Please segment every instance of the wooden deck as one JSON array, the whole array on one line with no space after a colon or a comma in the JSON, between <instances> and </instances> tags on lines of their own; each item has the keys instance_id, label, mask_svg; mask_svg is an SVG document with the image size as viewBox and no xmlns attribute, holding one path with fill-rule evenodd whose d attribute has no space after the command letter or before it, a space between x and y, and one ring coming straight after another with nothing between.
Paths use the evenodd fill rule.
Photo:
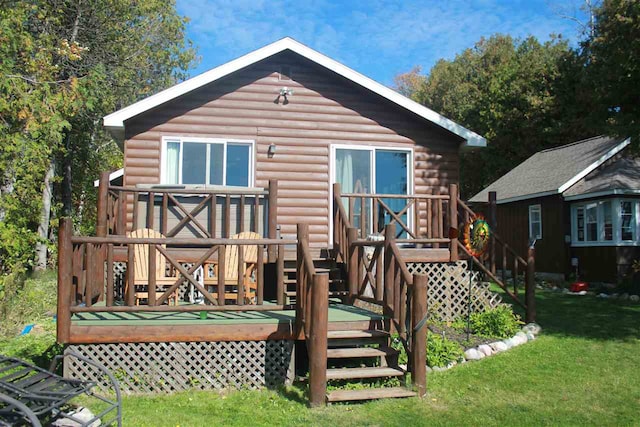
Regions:
<instances>
[{"instance_id":1,"label":"wooden deck","mask_svg":"<svg viewBox=\"0 0 640 427\"><path fill-rule=\"evenodd\" d=\"M295 310L275 310L271 311L231 311L208 312L205 319L200 318L200 311L188 312L111 312L75 313L71 320L70 343L160 342L183 341L228 341L282 339L305 339L295 335ZM383 320L383 316L361 308L334 302L329 305L329 330L338 330L349 328L357 328L368 329L376 326Z\"/></svg>"}]
</instances>

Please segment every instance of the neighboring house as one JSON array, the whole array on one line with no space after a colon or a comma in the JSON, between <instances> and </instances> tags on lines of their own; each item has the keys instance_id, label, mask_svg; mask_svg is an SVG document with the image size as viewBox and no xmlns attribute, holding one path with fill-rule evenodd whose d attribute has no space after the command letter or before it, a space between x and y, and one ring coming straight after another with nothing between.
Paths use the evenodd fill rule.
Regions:
<instances>
[{"instance_id":1,"label":"neighboring house","mask_svg":"<svg viewBox=\"0 0 640 427\"><path fill-rule=\"evenodd\" d=\"M630 157L627 148L631 140L600 136L538 152L470 199L473 203L488 202L489 192L497 192L497 231L510 245L520 251L524 250L531 240L536 240L536 271L550 273L568 278L577 271L580 279L594 281L617 282L628 273L632 262L640 257L639 243L640 211L640 159Z\"/></svg>"},{"instance_id":2,"label":"neighboring house","mask_svg":"<svg viewBox=\"0 0 640 427\"><path fill-rule=\"evenodd\" d=\"M283 237L295 237L297 222L310 223L311 243L314 248L325 248L330 244L332 183L339 182L344 193L443 194L448 192L448 185L459 181L459 151L463 146L482 147L487 144L484 138L419 104L290 38L285 38L188 80L104 117L104 125L119 142L124 152L124 186L159 185L266 187L270 178L278 181L278 223ZM132 222L133 208L128 206L128 222ZM427 219L423 217L420 224L426 228Z\"/></svg>"}]
</instances>

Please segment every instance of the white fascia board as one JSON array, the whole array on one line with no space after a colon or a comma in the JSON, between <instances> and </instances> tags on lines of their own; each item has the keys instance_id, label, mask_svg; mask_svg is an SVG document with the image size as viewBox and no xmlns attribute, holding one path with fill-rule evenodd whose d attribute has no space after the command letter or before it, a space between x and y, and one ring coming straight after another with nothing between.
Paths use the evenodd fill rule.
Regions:
<instances>
[{"instance_id":1,"label":"white fascia board","mask_svg":"<svg viewBox=\"0 0 640 427\"><path fill-rule=\"evenodd\" d=\"M320 53L288 37L287 37L273 43L169 88L104 117L103 121L105 127L109 128L112 132L116 129L123 129L126 120L230 74L243 68L288 49L360 85L416 114L466 140L464 146L473 147L486 147L486 139L428 108L359 73Z\"/></svg>"},{"instance_id":2,"label":"white fascia board","mask_svg":"<svg viewBox=\"0 0 640 427\"><path fill-rule=\"evenodd\" d=\"M121 168L117 170L109 174L109 182L121 177L124 175L124 168ZM95 180L94 181L94 187L98 187L99 185L99 179Z\"/></svg>"},{"instance_id":3,"label":"white fascia board","mask_svg":"<svg viewBox=\"0 0 640 427\"><path fill-rule=\"evenodd\" d=\"M503 204L520 201L536 198L559 194L559 191L552 190L554 191L549 191L519 196L498 200L496 202L497 205Z\"/></svg>"},{"instance_id":4,"label":"white fascia board","mask_svg":"<svg viewBox=\"0 0 640 427\"><path fill-rule=\"evenodd\" d=\"M640 190L628 189L611 189L609 190L604 190L596 192L587 193L565 197L564 199L567 201L574 201L593 198L615 195L640 195Z\"/></svg>"},{"instance_id":5,"label":"white fascia board","mask_svg":"<svg viewBox=\"0 0 640 427\"><path fill-rule=\"evenodd\" d=\"M558 188L558 192L562 193L568 189L601 165L616 154L629 145L631 141L629 137L603 155L598 159L586 168L573 177L568 181Z\"/></svg>"}]
</instances>

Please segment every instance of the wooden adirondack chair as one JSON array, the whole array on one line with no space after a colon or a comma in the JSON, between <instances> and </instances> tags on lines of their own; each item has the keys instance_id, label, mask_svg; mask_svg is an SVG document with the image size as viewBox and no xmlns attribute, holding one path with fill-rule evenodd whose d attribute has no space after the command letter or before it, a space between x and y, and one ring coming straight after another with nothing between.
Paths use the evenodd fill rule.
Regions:
<instances>
[{"instance_id":1,"label":"wooden adirondack chair","mask_svg":"<svg viewBox=\"0 0 640 427\"><path fill-rule=\"evenodd\" d=\"M245 301L250 304L255 302L257 287L257 282L253 275L255 271L259 254L257 245L243 245L243 255L244 261L242 266ZM225 300L230 300L237 301L238 269L238 264L239 250L237 245L231 245L226 247L225 258L225 277L224 284ZM217 267L214 270L214 276L205 273L204 283L210 289L213 287L217 288L211 293L216 299L220 288L218 281L218 272ZM258 233L252 232L242 232L232 236L229 239L259 239L262 237Z\"/></svg>"},{"instance_id":2,"label":"wooden adirondack chair","mask_svg":"<svg viewBox=\"0 0 640 427\"><path fill-rule=\"evenodd\" d=\"M148 300L149 268L149 246L146 244L133 244L134 256L134 289L136 305L139 305L140 300L144 299ZM168 288L175 283L177 277L166 277L166 259L160 252L156 250L155 262L156 266L156 295L159 296ZM128 233L128 237L135 238L164 238L165 236L158 232L150 229L138 229ZM168 301L169 305L173 300L173 305L177 305L178 299L178 288L169 296Z\"/></svg>"}]
</instances>

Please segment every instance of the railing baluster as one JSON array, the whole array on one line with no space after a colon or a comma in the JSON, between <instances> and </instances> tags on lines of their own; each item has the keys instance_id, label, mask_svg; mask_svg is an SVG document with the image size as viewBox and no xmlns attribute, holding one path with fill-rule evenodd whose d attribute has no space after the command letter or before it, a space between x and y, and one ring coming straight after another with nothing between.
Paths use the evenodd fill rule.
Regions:
<instances>
[{"instance_id":1,"label":"railing baluster","mask_svg":"<svg viewBox=\"0 0 640 427\"><path fill-rule=\"evenodd\" d=\"M231 205L231 201L230 196L231 195L227 194L225 199L224 212L224 238L229 238L231 234L231 217L231 213L230 215L231 209L230 210Z\"/></svg>"},{"instance_id":2,"label":"railing baluster","mask_svg":"<svg viewBox=\"0 0 640 427\"><path fill-rule=\"evenodd\" d=\"M158 272L157 273L156 256L156 246L153 244L149 244L148 251L148 284L147 288L148 301L148 305L156 305L156 279ZM165 272L160 272L163 277Z\"/></svg>"},{"instance_id":3,"label":"railing baluster","mask_svg":"<svg viewBox=\"0 0 640 427\"><path fill-rule=\"evenodd\" d=\"M278 305L283 305L285 300L284 287L284 267L285 249L285 245L277 245L277 264L276 268L277 280L277 301Z\"/></svg>"},{"instance_id":4,"label":"railing baluster","mask_svg":"<svg viewBox=\"0 0 640 427\"><path fill-rule=\"evenodd\" d=\"M218 250L218 257L217 280L217 284L218 306L225 306L226 282L226 266L225 262L226 254L226 245L219 245Z\"/></svg>"},{"instance_id":5,"label":"railing baluster","mask_svg":"<svg viewBox=\"0 0 640 427\"><path fill-rule=\"evenodd\" d=\"M114 281L113 248L113 244L106 244L107 249L106 270L107 274L106 293L106 303L107 307L113 306L114 300Z\"/></svg>"},{"instance_id":6,"label":"railing baluster","mask_svg":"<svg viewBox=\"0 0 640 427\"><path fill-rule=\"evenodd\" d=\"M209 205L209 232L212 238L217 238L216 229L217 204L217 196L212 193Z\"/></svg>"},{"instance_id":7,"label":"railing baluster","mask_svg":"<svg viewBox=\"0 0 640 427\"><path fill-rule=\"evenodd\" d=\"M133 306L135 301L135 275L134 256L135 246L132 244L127 244L127 275L126 300L126 305Z\"/></svg>"},{"instance_id":8,"label":"railing baluster","mask_svg":"<svg viewBox=\"0 0 640 427\"><path fill-rule=\"evenodd\" d=\"M146 228L150 229L154 229L154 222L155 196L154 192L149 191L148 196L147 208L146 223Z\"/></svg>"},{"instance_id":9,"label":"railing baluster","mask_svg":"<svg viewBox=\"0 0 640 427\"><path fill-rule=\"evenodd\" d=\"M376 264L375 291L375 297L377 301L382 302L384 298L383 275L383 268L382 255L383 253L382 246L377 246L374 252L374 257L371 261L375 260Z\"/></svg>"},{"instance_id":10,"label":"railing baluster","mask_svg":"<svg viewBox=\"0 0 640 427\"><path fill-rule=\"evenodd\" d=\"M167 193L163 193L162 201L162 205L160 214L161 224L161 233L166 236L167 232L168 224L168 201L169 201Z\"/></svg>"},{"instance_id":11,"label":"railing baluster","mask_svg":"<svg viewBox=\"0 0 640 427\"><path fill-rule=\"evenodd\" d=\"M256 285L257 285L256 296L256 305L262 305L264 300L264 255L265 249L264 245L258 245L257 262Z\"/></svg>"},{"instance_id":12,"label":"railing baluster","mask_svg":"<svg viewBox=\"0 0 640 427\"><path fill-rule=\"evenodd\" d=\"M244 305L245 301L244 276L244 245L238 245L238 256L236 270L237 268L237 305Z\"/></svg>"},{"instance_id":13,"label":"railing baluster","mask_svg":"<svg viewBox=\"0 0 640 427\"><path fill-rule=\"evenodd\" d=\"M239 214L237 214L239 221L239 232L241 233L245 231L245 196L244 194L240 196L239 208Z\"/></svg>"},{"instance_id":14,"label":"railing baluster","mask_svg":"<svg viewBox=\"0 0 640 427\"><path fill-rule=\"evenodd\" d=\"M134 191L133 196L133 204L132 221L132 225L131 230L135 230L135 229L139 228L138 223L139 205L138 207L139 197L139 193Z\"/></svg>"}]
</instances>

